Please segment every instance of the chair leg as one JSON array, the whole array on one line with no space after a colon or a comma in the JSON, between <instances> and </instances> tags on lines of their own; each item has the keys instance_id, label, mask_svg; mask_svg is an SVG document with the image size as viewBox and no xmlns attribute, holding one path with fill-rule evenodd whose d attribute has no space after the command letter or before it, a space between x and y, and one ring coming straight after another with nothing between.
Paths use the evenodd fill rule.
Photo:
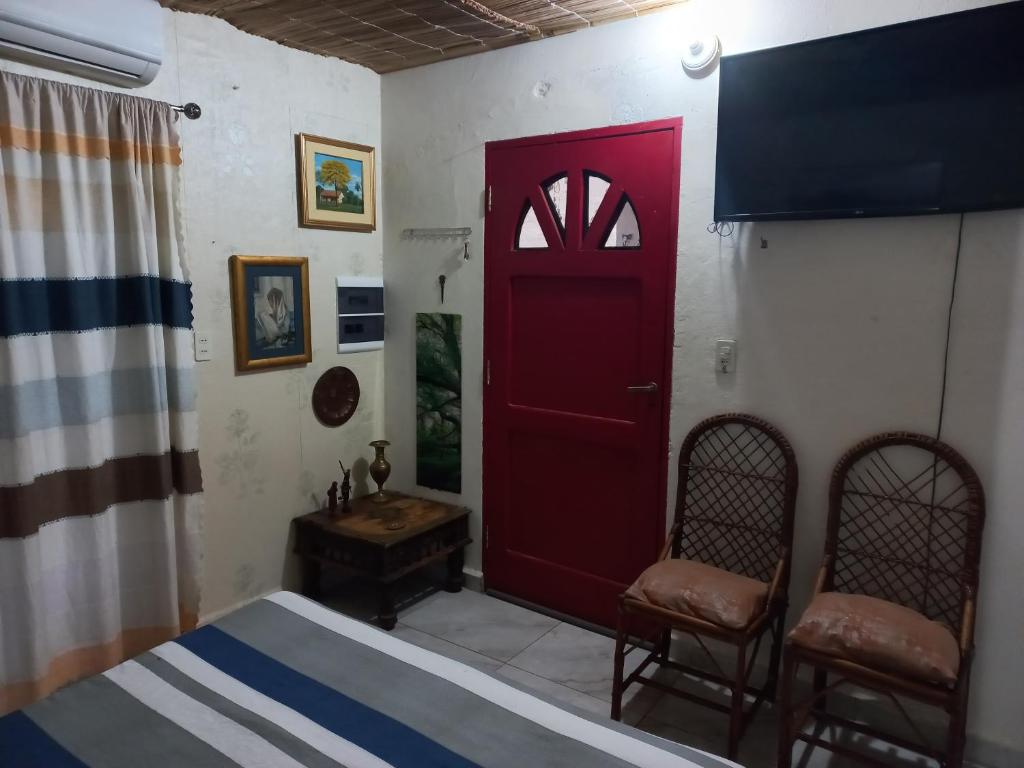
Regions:
<instances>
[{"instance_id":1,"label":"chair leg","mask_svg":"<svg viewBox=\"0 0 1024 768\"><path fill-rule=\"evenodd\" d=\"M617 721L621 721L621 707L623 691L624 652L627 633L626 629L627 621L624 611L620 608L619 613L614 656L613 685L611 711L610 715L611 719Z\"/></svg>"},{"instance_id":2,"label":"chair leg","mask_svg":"<svg viewBox=\"0 0 1024 768\"><path fill-rule=\"evenodd\" d=\"M734 761L737 757L744 716L744 692L746 687L747 673L746 644L738 645L735 676L732 693L727 757Z\"/></svg>"},{"instance_id":3,"label":"chair leg","mask_svg":"<svg viewBox=\"0 0 1024 768\"><path fill-rule=\"evenodd\" d=\"M794 652L791 647L786 647L783 656L784 660L779 695L777 699L778 723L778 747L777 768L792 768L792 750L795 739L792 700L792 689L798 665Z\"/></svg>"},{"instance_id":4,"label":"chair leg","mask_svg":"<svg viewBox=\"0 0 1024 768\"><path fill-rule=\"evenodd\" d=\"M777 696L778 677L782 651L784 643L784 635L786 611L784 607L776 620L775 630L772 642L767 679L765 685L765 698L770 702L776 702Z\"/></svg>"},{"instance_id":5,"label":"chair leg","mask_svg":"<svg viewBox=\"0 0 1024 768\"><path fill-rule=\"evenodd\" d=\"M661 661L664 662L668 661L670 656L672 633L671 627L666 627L662 633L659 646L659 656Z\"/></svg>"},{"instance_id":6,"label":"chair leg","mask_svg":"<svg viewBox=\"0 0 1024 768\"><path fill-rule=\"evenodd\" d=\"M947 738L947 751L946 758L943 764L943 768L962 768L963 764L965 744L965 734L963 718L958 711L951 716Z\"/></svg>"},{"instance_id":7,"label":"chair leg","mask_svg":"<svg viewBox=\"0 0 1024 768\"><path fill-rule=\"evenodd\" d=\"M827 696L824 692L828 685L828 676L826 671L822 669L815 669L813 675L813 691L814 695L813 706L815 709L819 709L823 712L827 710Z\"/></svg>"},{"instance_id":8,"label":"chair leg","mask_svg":"<svg viewBox=\"0 0 1024 768\"><path fill-rule=\"evenodd\" d=\"M964 757L966 737L966 724L969 682L967 678L959 680L960 689L950 716L947 735L947 753L944 768L962 768Z\"/></svg>"}]
</instances>

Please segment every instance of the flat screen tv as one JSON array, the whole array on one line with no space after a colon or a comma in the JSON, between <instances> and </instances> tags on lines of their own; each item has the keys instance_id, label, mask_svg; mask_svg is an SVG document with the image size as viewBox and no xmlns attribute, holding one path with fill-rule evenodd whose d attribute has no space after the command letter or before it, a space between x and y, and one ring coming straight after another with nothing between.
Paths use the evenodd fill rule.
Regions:
<instances>
[{"instance_id":1,"label":"flat screen tv","mask_svg":"<svg viewBox=\"0 0 1024 768\"><path fill-rule=\"evenodd\" d=\"M739 221L864 217L946 213L1024 207L1024 2L1013 2L929 19L721 58L714 220Z\"/></svg>"}]
</instances>

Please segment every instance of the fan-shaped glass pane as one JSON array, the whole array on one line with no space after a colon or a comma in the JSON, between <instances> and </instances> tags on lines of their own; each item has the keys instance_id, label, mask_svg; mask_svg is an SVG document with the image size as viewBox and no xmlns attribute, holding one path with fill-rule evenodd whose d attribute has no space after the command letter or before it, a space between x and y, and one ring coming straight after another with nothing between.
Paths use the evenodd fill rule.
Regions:
<instances>
[{"instance_id":1,"label":"fan-shaped glass pane","mask_svg":"<svg viewBox=\"0 0 1024 768\"><path fill-rule=\"evenodd\" d=\"M586 174L586 214L585 229L589 228L605 196L610 185L608 180L595 174Z\"/></svg>"},{"instance_id":2,"label":"fan-shaped glass pane","mask_svg":"<svg viewBox=\"0 0 1024 768\"><path fill-rule=\"evenodd\" d=\"M638 248L640 244L640 232L634 208L628 198L624 196L619 212L604 241L603 248Z\"/></svg>"},{"instance_id":3,"label":"fan-shaped glass pane","mask_svg":"<svg viewBox=\"0 0 1024 768\"><path fill-rule=\"evenodd\" d=\"M516 237L516 249L547 248L549 245L542 230L536 213L531 205L527 203L522 214Z\"/></svg>"},{"instance_id":4,"label":"fan-shaped glass pane","mask_svg":"<svg viewBox=\"0 0 1024 768\"><path fill-rule=\"evenodd\" d=\"M568 179L567 175L563 174L544 184L544 190L553 211L557 223L564 234L565 228L568 185Z\"/></svg>"}]
</instances>

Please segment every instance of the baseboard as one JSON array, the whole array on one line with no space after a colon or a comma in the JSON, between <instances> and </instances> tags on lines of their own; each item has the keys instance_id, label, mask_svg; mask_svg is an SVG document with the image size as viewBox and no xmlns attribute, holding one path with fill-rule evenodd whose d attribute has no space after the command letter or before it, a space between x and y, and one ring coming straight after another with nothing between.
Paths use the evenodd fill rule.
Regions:
<instances>
[{"instance_id":1,"label":"baseboard","mask_svg":"<svg viewBox=\"0 0 1024 768\"><path fill-rule=\"evenodd\" d=\"M1024 764L1024 749L1017 749L1006 745L968 734L966 749L966 760L980 768L1018 768Z\"/></svg>"},{"instance_id":2,"label":"baseboard","mask_svg":"<svg viewBox=\"0 0 1024 768\"><path fill-rule=\"evenodd\" d=\"M463 572L465 587L477 592L484 592L484 580L482 571L464 566Z\"/></svg>"}]
</instances>

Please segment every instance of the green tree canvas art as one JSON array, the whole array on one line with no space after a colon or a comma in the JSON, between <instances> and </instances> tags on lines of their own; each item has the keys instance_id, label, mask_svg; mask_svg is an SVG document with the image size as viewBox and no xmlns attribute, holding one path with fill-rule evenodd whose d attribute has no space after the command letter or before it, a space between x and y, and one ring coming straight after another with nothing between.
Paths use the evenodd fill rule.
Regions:
<instances>
[{"instance_id":1,"label":"green tree canvas art","mask_svg":"<svg viewBox=\"0 0 1024 768\"><path fill-rule=\"evenodd\" d=\"M336 157L317 152L314 161L316 180L316 207L320 210L329 210L356 213L364 213L364 202L362 192L362 162L348 158Z\"/></svg>"},{"instance_id":2,"label":"green tree canvas art","mask_svg":"<svg viewBox=\"0 0 1024 768\"><path fill-rule=\"evenodd\" d=\"M307 134L297 134L296 139L297 162L299 173L299 222L302 227L343 230L357 232L373 232L376 228L374 147Z\"/></svg>"},{"instance_id":3,"label":"green tree canvas art","mask_svg":"<svg viewBox=\"0 0 1024 768\"><path fill-rule=\"evenodd\" d=\"M416 325L417 485L458 493L461 491L461 315L439 313L417 313Z\"/></svg>"}]
</instances>

